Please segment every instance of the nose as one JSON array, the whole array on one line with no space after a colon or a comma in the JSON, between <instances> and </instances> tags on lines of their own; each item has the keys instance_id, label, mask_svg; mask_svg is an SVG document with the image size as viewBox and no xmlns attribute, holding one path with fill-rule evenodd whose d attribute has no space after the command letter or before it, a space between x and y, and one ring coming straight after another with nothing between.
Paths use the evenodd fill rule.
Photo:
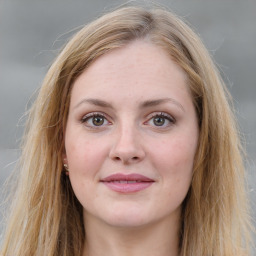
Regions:
<instances>
[{"instance_id":1,"label":"nose","mask_svg":"<svg viewBox=\"0 0 256 256\"><path fill-rule=\"evenodd\" d=\"M139 133L135 128L129 127L125 127L127 128L120 128L115 137L114 138L113 144L109 154L109 157L113 160L117 162L120 162L124 164L128 164L137 163L143 160L145 156L145 151L141 142L140 143L141 139Z\"/></svg>"}]
</instances>

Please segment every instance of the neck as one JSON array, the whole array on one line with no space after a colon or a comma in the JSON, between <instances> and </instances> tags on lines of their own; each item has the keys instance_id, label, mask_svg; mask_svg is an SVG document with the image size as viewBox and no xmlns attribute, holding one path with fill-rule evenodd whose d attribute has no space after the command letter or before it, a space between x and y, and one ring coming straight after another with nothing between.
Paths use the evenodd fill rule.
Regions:
<instances>
[{"instance_id":1,"label":"neck","mask_svg":"<svg viewBox=\"0 0 256 256\"><path fill-rule=\"evenodd\" d=\"M179 221L177 218L174 224L173 220L168 226L166 221L159 221L156 223L139 227L116 227L110 226L105 223L97 223L98 220L93 221L90 218L90 222L85 221L86 231L86 243L85 243L83 256L100 256L104 255L117 256L139 256L143 255L152 256L179 256Z\"/></svg>"}]
</instances>

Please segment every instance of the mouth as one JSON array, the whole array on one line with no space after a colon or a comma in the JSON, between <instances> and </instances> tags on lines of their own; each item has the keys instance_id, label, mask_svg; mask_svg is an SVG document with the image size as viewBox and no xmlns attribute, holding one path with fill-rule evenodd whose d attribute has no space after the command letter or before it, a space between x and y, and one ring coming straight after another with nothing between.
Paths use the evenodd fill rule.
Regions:
<instances>
[{"instance_id":1,"label":"mouth","mask_svg":"<svg viewBox=\"0 0 256 256\"><path fill-rule=\"evenodd\" d=\"M124 174L118 173L109 176L99 181L102 183L112 190L116 192L123 193L132 193L140 191L145 189L152 185L155 181L152 179L143 175L137 174L130 174L126 175Z\"/></svg>"}]
</instances>

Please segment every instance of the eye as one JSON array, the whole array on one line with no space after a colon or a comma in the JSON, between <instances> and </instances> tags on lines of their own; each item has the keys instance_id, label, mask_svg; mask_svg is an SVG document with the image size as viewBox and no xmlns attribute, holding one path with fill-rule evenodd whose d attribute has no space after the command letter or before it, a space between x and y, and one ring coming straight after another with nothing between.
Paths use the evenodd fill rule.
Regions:
<instances>
[{"instance_id":1,"label":"eye","mask_svg":"<svg viewBox=\"0 0 256 256\"><path fill-rule=\"evenodd\" d=\"M157 116L153 118L153 121L154 125L159 126L163 126L165 124L166 120L166 118L161 116Z\"/></svg>"},{"instance_id":2,"label":"eye","mask_svg":"<svg viewBox=\"0 0 256 256\"><path fill-rule=\"evenodd\" d=\"M91 127L99 127L109 125L110 123L107 119L104 114L100 113L89 113L82 118L81 122L85 124L86 126Z\"/></svg>"},{"instance_id":3,"label":"eye","mask_svg":"<svg viewBox=\"0 0 256 256\"><path fill-rule=\"evenodd\" d=\"M150 115L150 119L145 123L148 124L152 126L159 127L163 128L168 127L175 123L175 119L173 117L166 113L162 113L163 112L159 113L154 113Z\"/></svg>"}]
</instances>

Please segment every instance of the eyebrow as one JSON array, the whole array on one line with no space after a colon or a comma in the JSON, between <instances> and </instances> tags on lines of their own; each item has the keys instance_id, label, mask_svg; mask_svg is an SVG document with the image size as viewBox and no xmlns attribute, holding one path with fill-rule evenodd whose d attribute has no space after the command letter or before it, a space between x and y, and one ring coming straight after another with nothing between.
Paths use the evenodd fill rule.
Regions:
<instances>
[{"instance_id":1,"label":"eyebrow","mask_svg":"<svg viewBox=\"0 0 256 256\"><path fill-rule=\"evenodd\" d=\"M180 108L181 110L185 112L184 108L183 107L179 102L172 98L161 98L163 99L149 100L148 100L140 104L140 107L143 108L155 106L168 102L170 102L174 104Z\"/></svg>"},{"instance_id":2,"label":"eyebrow","mask_svg":"<svg viewBox=\"0 0 256 256\"><path fill-rule=\"evenodd\" d=\"M141 108L146 108L160 105L167 102L170 102L174 104L178 107L184 112L185 112L184 108L183 107L179 102L172 98L164 98L160 99L152 100L147 100L143 102L138 106ZM91 98L87 99L84 99L79 102L74 108L78 108L80 105L88 103L92 105L98 106L101 107L109 108L113 109L114 107L109 103L103 100Z\"/></svg>"},{"instance_id":3,"label":"eyebrow","mask_svg":"<svg viewBox=\"0 0 256 256\"><path fill-rule=\"evenodd\" d=\"M109 108L113 108L113 106L109 103L105 101L97 99L90 98L88 99L84 99L77 104L74 108L78 108L81 104L88 103L92 105L98 106L101 107Z\"/></svg>"}]
</instances>

